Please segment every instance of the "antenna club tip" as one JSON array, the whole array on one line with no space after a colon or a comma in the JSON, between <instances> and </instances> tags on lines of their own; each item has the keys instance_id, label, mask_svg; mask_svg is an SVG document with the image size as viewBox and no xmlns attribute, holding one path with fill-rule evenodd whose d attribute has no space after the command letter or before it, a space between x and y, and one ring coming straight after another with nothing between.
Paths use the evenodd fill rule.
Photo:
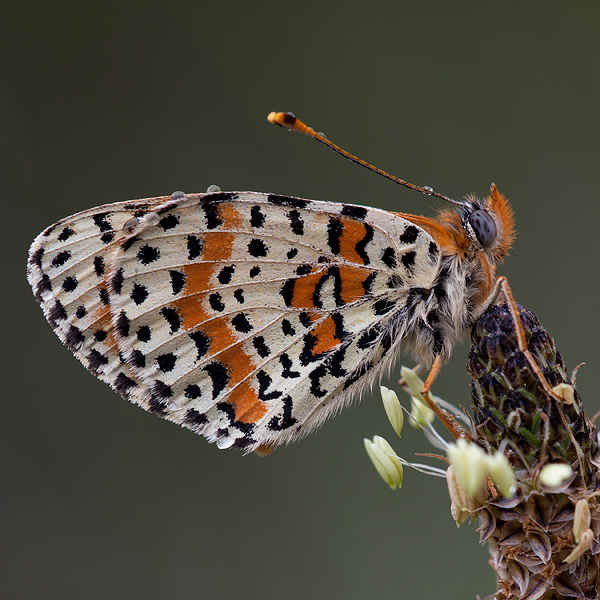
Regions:
<instances>
[{"instance_id":1,"label":"antenna club tip","mask_svg":"<svg viewBox=\"0 0 600 600\"><path fill-rule=\"evenodd\" d=\"M279 112L271 112L267 118L269 122L285 128L290 129L294 128L297 120L295 116L291 113Z\"/></svg>"}]
</instances>

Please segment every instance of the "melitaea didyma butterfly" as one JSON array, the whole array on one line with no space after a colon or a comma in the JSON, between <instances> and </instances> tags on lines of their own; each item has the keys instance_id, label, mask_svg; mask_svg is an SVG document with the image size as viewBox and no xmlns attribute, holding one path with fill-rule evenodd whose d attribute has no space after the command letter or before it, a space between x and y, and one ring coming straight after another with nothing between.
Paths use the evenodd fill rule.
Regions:
<instances>
[{"instance_id":1,"label":"melitaea didyma butterfly","mask_svg":"<svg viewBox=\"0 0 600 600\"><path fill-rule=\"evenodd\" d=\"M221 448L234 447L262 453L309 433L390 369L402 345L423 365L441 365L491 297L496 281L495 264L504 259L514 236L512 209L493 184L486 200L469 197L460 202L397 179L406 186L453 202L458 208L442 210L435 219L359 206L252 192L183 193L100 206L63 219L42 232L31 245L27 276L47 319L61 340L94 375L146 410L200 433ZM285 127L299 129L342 152L289 114L272 113L268 119Z\"/></svg>"}]
</instances>

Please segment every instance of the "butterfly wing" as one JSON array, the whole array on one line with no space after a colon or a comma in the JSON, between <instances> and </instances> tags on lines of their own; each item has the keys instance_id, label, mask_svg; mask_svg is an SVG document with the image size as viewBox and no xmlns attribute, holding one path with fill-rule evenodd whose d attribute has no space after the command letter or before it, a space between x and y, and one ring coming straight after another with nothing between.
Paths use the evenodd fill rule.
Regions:
<instances>
[{"instance_id":1,"label":"butterfly wing","mask_svg":"<svg viewBox=\"0 0 600 600\"><path fill-rule=\"evenodd\" d=\"M413 287L432 285L439 268L439 248L423 229L394 214L365 207L254 193L218 193L141 200L102 207L70 217L40 235L31 248L29 278L47 317L59 336L94 374L143 408L194 430L221 446L261 451L304 435L346 404L390 365L405 334Z\"/></svg>"}]
</instances>

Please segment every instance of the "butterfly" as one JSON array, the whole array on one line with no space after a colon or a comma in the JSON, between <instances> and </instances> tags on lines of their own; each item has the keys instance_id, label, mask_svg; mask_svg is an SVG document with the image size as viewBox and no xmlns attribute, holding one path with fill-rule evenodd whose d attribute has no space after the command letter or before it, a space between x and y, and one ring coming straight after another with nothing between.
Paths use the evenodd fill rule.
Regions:
<instances>
[{"instance_id":1,"label":"butterfly","mask_svg":"<svg viewBox=\"0 0 600 600\"><path fill-rule=\"evenodd\" d=\"M505 258L514 237L514 217L507 199L492 184L490 194L484 201L471 196L460 202L400 180L402 184L454 203L431 218L355 205L252 192L175 193L167 196L103 205L60 220L37 236L29 251L28 279L47 319L61 340L94 375L140 407L199 433L221 448L231 447L262 454L311 432L391 369L402 346L423 366L444 362L491 296L496 280L495 265ZM289 113L272 113L268 119L287 128L307 127ZM340 150L309 128L308 134Z\"/></svg>"}]
</instances>

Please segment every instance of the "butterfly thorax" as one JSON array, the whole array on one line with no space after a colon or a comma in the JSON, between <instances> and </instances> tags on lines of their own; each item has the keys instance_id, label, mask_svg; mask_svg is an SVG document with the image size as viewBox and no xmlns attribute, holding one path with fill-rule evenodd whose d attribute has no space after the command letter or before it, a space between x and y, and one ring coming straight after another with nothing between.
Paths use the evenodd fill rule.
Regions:
<instances>
[{"instance_id":1,"label":"butterfly thorax","mask_svg":"<svg viewBox=\"0 0 600 600\"><path fill-rule=\"evenodd\" d=\"M445 209L432 219L426 217L402 214L403 218L416 224L428 232L440 247L441 255L437 277L432 285L419 291L419 300L412 308L413 319L407 319L411 329L406 333L405 348L409 349L420 363L430 365L438 354L446 362L454 345L462 339L473 322L475 316L491 294L496 278L496 264L502 262L510 247L514 234L514 224L512 211L505 198L492 186L490 195L484 202L469 196L459 210Z\"/></svg>"}]
</instances>

